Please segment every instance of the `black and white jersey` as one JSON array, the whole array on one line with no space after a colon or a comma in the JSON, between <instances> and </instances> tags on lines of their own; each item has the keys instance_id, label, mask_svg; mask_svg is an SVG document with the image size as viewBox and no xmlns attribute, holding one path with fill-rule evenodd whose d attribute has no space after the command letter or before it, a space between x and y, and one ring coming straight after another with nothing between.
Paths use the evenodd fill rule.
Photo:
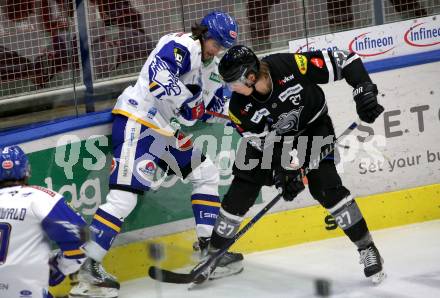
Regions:
<instances>
[{"instance_id":1,"label":"black and white jersey","mask_svg":"<svg viewBox=\"0 0 440 298\"><path fill-rule=\"evenodd\" d=\"M258 137L263 138L270 132L275 131L277 135L295 135L320 116L327 114L327 107L324 93L318 84L324 84L345 78L350 85L354 87L361 82L371 81L359 57L353 53L349 54L342 51L330 52L322 51L295 54L289 53L282 53L270 55L261 60L269 64L272 92L261 99L254 96L244 96L233 91L229 107L229 116L235 124L239 133L246 137Z\"/></svg>"}]
</instances>

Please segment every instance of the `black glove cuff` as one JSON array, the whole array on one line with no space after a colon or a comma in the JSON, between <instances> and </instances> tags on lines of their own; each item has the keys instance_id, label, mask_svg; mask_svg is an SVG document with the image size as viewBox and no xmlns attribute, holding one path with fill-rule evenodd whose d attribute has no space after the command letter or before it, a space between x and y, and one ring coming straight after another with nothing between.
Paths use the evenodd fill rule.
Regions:
<instances>
[{"instance_id":1,"label":"black glove cuff","mask_svg":"<svg viewBox=\"0 0 440 298\"><path fill-rule=\"evenodd\" d=\"M353 97L356 102L364 100L366 98L373 97L377 96L378 92L377 85L370 82L363 82L365 83L358 84L354 90L353 91Z\"/></svg>"}]
</instances>

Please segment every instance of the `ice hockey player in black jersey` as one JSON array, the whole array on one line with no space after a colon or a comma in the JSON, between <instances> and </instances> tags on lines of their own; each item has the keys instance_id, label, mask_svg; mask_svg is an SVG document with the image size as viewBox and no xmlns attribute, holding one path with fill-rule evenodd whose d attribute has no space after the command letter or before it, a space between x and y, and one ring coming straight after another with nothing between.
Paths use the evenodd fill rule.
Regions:
<instances>
[{"instance_id":1,"label":"ice hockey player in black jersey","mask_svg":"<svg viewBox=\"0 0 440 298\"><path fill-rule=\"evenodd\" d=\"M353 95L357 112L361 120L371 124L385 110L377 101L377 90L358 55L342 51L321 51L292 54L288 53L272 54L260 60L248 47L237 45L228 50L219 63L219 71L229 89L233 91L229 107L229 115L237 130L248 142L241 142L233 169L234 178L228 191L224 197L211 239L210 248L211 255L220 249L226 241L235 235L244 216L255 201L263 185L275 185L281 192L285 201L291 201L305 188L301 179L297 179L302 168L308 167L314 155L319 155L329 143L333 142L335 134L331 119L328 115L325 94L318 84L324 84L343 79L354 88ZM334 154L330 154L313 170L307 173L310 195L333 215L338 225L356 246L360 255L360 263L364 265L365 276L371 278L374 283L379 283L386 276L383 270L383 261L373 241L365 220L356 202L342 182L335 166ZM199 276L195 283L203 282L215 268L215 263ZM299 133L301 137L292 138Z\"/></svg>"}]
</instances>

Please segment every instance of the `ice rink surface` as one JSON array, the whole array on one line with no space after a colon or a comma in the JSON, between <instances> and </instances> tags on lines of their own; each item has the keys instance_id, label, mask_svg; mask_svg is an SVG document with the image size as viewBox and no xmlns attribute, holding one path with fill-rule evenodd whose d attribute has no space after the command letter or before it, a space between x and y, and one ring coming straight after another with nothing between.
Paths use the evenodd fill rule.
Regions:
<instances>
[{"instance_id":1,"label":"ice rink surface","mask_svg":"<svg viewBox=\"0 0 440 298\"><path fill-rule=\"evenodd\" d=\"M208 282L199 288L188 291L186 285L180 285L160 283L149 278L135 280L122 284L120 298L183 297L198 297L202 298L227 297L250 297L254 298L281 297L315 297L314 277L322 277L331 279L331 297L378 297L395 298L418 297L429 298L440 297L440 220L376 231L372 233L376 244L385 260L385 270L389 277L380 285L374 286L364 277L362 265L358 264L358 254L353 244L345 237L304 244L286 248L245 255L245 270L239 275Z\"/></svg>"}]
</instances>

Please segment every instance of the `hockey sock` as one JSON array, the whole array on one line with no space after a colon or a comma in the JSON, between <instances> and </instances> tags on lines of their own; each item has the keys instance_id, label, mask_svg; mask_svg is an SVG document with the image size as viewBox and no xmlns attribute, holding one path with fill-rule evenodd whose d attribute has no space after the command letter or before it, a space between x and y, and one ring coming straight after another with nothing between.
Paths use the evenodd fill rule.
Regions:
<instances>
[{"instance_id":1,"label":"hockey sock","mask_svg":"<svg viewBox=\"0 0 440 298\"><path fill-rule=\"evenodd\" d=\"M241 223L243 219L243 217L235 215L229 213L223 209L220 209L219 215L215 223L214 230L211 239L211 246L214 248L221 248L227 240L233 237L238 231Z\"/></svg>"},{"instance_id":2,"label":"hockey sock","mask_svg":"<svg viewBox=\"0 0 440 298\"><path fill-rule=\"evenodd\" d=\"M347 196L333 207L328 209L335 219L338 225L350 239L359 248L366 247L372 242L367 225L359 208L356 202L351 196Z\"/></svg>"},{"instance_id":3,"label":"hockey sock","mask_svg":"<svg viewBox=\"0 0 440 298\"><path fill-rule=\"evenodd\" d=\"M198 193L191 196L192 206L193 211L196 224L196 231L198 237L210 237L216 220L219 212L220 206L220 201L218 196Z\"/></svg>"},{"instance_id":4,"label":"hockey sock","mask_svg":"<svg viewBox=\"0 0 440 298\"><path fill-rule=\"evenodd\" d=\"M91 243L87 243L85 247L86 254L94 259L100 263L105 254L110 248L112 244L114 239L121 230L122 221L116 217L98 208L93 218L92 222L90 226L91 236ZM99 246L95 245L98 244Z\"/></svg>"}]
</instances>

